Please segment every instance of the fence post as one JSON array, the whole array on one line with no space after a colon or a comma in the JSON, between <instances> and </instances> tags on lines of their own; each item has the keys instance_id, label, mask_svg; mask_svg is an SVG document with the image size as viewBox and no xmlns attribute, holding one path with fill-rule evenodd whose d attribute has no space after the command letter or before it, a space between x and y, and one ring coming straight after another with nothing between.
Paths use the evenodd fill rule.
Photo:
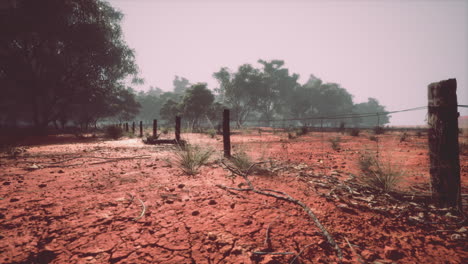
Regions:
<instances>
[{"instance_id":1,"label":"fence post","mask_svg":"<svg viewBox=\"0 0 468 264\"><path fill-rule=\"evenodd\" d=\"M132 127L132 134L135 134L135 123L133 120Z\"/></svg>"},{"instance_id":2,"label":"fence post","mask_svg":"<svg viewBox=\"0 0 468 264\"><path fill-rule=\"evenodd\" d=\"M153 138L155 138L156 140L157 136L157 119L154 119L153 122Z\"/></svg>"},{"instance_id":3,"label":"fence post","mask_svg":"<svg viewBox=\"0 0 468 264\"><path fill-rule=\"evenodd\" d=\"M125 124L125 131L128 132L129 132L129 125L127 121Z\"/></svg>"},{"instance_id":4,"label":"fence post","mask_svg":"<svg viewBox=\"0 0 468 264\"><path fill-rule=\"evenodd\" d=\"M140 133L139 137L143 137L143 121L140 121L139 127L140 131Z\"/></svg>"},{"instance_id":5,"label":"fence post","mask_svg":"<svg viewBox=\"0 0 468 264\"><path fill-rule=\"evenodd\" d=\"M432 198L442 207L457 207L462 210L461 197L460 166L459 156L458 133L458 124L457 99L456 90L457 86L456 79L451 79L433 83L428 85L428 119L429 129L428 133L430 164L431 184Z\"/></svg>"},{"instance_id":6,"label":"fence post","mask_svg":"<svg viewBox=\"0 0 468 264\"><path fill-rule=\"evenodd\" d=\"M230 113L229 109L224 109L223 114L223 135L224 153L224 157L229 158L231 157L231 152L230 133Z\"/></svg>"},{"instance_id":7,"label":"fence post","mask_svg":"<svg viewBox=\"0 0 468 264\"><path fill-rule=\"evenodd\" d=\"M176 120L175 127L175 138L177 142L178 144L180 140L180 134L181 122L181 118L180 116L176 116L175 122Z\"/></svg>"}]
</instances>

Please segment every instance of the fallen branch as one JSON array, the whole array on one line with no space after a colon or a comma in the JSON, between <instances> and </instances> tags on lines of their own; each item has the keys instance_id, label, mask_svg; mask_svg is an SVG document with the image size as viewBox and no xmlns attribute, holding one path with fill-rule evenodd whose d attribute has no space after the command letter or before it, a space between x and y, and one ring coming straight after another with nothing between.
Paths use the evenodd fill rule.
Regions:
<instances>
[{"instance_id":1,"label":"fallen branch","mask_svg":"<svg viewBox=\"0 0 468 264\"><path fill-rule=\"evenodd\" d=\"M270 235L268 234L270 234L270 230L271 226L279 217L278 215L272 222L268 224L266 231L264 244L267 249L271 249L272 248Z\"/></svg>"},{"instance_id":2,"label":"fallen branch","mask_svg":"<svg viewBox=\"0 0 468 264\"><path fill-rule=\"evenodd\" d=\"M259 255L294 255L297 253L291 252L252 252L252 254Z\"/></svg>"},{"instance_id":3,"label":"fallen branch","mask_svg":"<svg viewBox=\"0 0 468 264\"><path fill-rule=\"evenodd\" d=\"M141 214L137 217L132 220L136 221L144 216L146 211L146 206L142 200L138 198L135 198L141 203L142 209L142 210Z\"/></svg>"},{"instance_id":4,"label":"fallen branch","mask_svg":"<svg viewBox=\"0 0 468 264\"><path fill-rule=\"evenodd\" d=\"M251 191L255 193L275 198L281 200L287 201L300 206L309 216L315 224L321 231L323 235L327 240L329 244L333 247L341 263L343 255L341 250L338 245L330 234L327 230L321 223L316 216L308 206L302 202L298 200L293 198L288 194L284 192L268 189L256 189L248 178L248 174L253 167L260 163L255 163L250 166L248 170L244 173L236 169L231 167L223 162L224 165L233 173L243 177L249 187L250 188L238 188L230 187L222 185L215 185L218 187L225 190L247 191Z\"/></svg>"},{"instance_id":5,"label":"fallen branch","mask_svg":"<svg viewBox=\"0 0 468 264\"><path fill-rule=\"evenodd\" d=\"M293 264L296 260L306 249L315 244L316 243L312 243L307 245L297 254L296 255L291 261L290 264Z\"/></svg>"},{"instance_id":6,"label":"fallen branch","mask_svg":"<svg viewBox=\"0 0 468 264\"><path fill-rule=\"evenodd\" d=\"M346 237L344 237L348 245L353 253L354 254L357 256L358 260L359 263L363 264L365 263L362 259L360 255L356 252L354 248Z\"/></svg>"}]
</instances>

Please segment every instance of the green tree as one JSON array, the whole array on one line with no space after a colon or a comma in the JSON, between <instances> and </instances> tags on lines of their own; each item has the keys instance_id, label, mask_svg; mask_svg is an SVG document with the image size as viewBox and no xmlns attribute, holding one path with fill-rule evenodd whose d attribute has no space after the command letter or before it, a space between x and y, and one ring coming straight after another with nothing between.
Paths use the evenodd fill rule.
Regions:
<instances>
[{"instance_id":1,"label":"green tree","mask_svg":"<svg viewBox=\"0 0 468 264\"><path fill-rule=\"evenodd\" d=\"M184 94L184 93L191 85L189 81L185 78L184 77L180 77L176 75L173 81L173 86L175 95L176 94Z\"/></svg>"},{"instance_id":2,"label":"green tree","mask_svg":"<svg viewBox=\"0 0 468 264\"><path fill-rule=\"evenodd\" d=\"M80 107L94 109L100 113L115 113L110 109L104 110L100 108L108 106L106 103L119 96L126 89L123 80L130 75L136 76L137 68L135 64L133 51L123 42L120 24L122 14L113 9L107 2L99 0L19 0L16 7L0 10L0 82L9 84L0 88L0 92L10 93L8 98L0 100L1 107L10 108L5 112L15 114L10 107L26 106L24 121L33 123L37 128L44 128L51 122L57 120L66 121L76 115L75 110ZM85 119L79 118L79 122Z\"/></svg>"},{"instance_id":3,"label":"green tree","mask_svg":"<svg viewBox=\"0 0 468 264\"><path fill-rule=\"evenodd\" d=\"M167 124L174 124L175 122L175 117L180 114L180 112L179 103L171 99L167 99L169 100L165 101L160 110L160 113L161 119L165 120Z\"/></svg>"},{"instance_id":4,"label":"green tree","mask_svg":"<svg viewBox=\"0 0 468 264\"><path fill-rule=\"evenodd\" d=\"M182 113L185 119L189 122L190 126L194 129L198 128L201 119L206 118L210 111L214 100L214 96L208 88L206 83L199 83L192 85L192 87L186 90L183 98L181 104Z\"/></svg>"},{"instance_id":5,"label":"green tree","mask_svg":"<svg viewBox=\"0 0 468 264\"><path fill-rule=\"evenodd\" d=\"M382 126L389 123L389 114L384 114L377 116L377 113L381 113L386 112L385 107L379 104L378 100L374 98L368 98L367 102L356 104L353 108L353 112L359 114L376 114L375 116L363 117L356 120L357 125L370 127L377 126L377 125Z\"/></svg>"}]
</instances>

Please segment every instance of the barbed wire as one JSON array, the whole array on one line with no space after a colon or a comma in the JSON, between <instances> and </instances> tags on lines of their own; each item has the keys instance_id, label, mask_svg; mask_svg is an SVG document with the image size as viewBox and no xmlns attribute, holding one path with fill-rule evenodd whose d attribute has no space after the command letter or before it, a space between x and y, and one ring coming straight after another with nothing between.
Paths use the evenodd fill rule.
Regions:
<instances>
[{"instance_id":1,"label":"barbed wire","mask_svg":"<svg viewBox=\"0 0 468 264\"><path fill-rule=\"evenodd\" d=\"M315 116L300 118L273 119L246 120L243 122L276 122L295 121L318 120L326 120L343 119L356 118L375 117L404 112L414 111L426 109L429 106L421 106L417 107L399 110L369 113L358 113L340 114L324 116Z\"/></svg>"}]
</instances>

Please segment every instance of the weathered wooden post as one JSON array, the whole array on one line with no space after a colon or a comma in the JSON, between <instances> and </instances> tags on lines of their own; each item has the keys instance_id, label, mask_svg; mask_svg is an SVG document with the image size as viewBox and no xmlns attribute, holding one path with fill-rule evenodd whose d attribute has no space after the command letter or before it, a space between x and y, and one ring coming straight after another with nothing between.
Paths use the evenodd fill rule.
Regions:
<instances>
[{"instance_id":1,"label":"weathered wooden post","mask_svg":"<svg viewBox=\"0 0 468 264\"><path fill-rule=\"evenodd\" d=\"M180 140L180 134L181 122L181 118L180 116L176 116L175 122L176 120L175 127L175 138L177 142L178 144Z\"/></svg>"},{"instance_id":2,"label":"weathered wooden post","mask_svg":"<svg viewBox=\"0 0 468 264\"><path fill-rule=\"evenodd\" d=\"M157 136L157 119L154 119L153 122L153 138L155 138L156 140Z\"/></svg>"},{"instance_id":3,"label":"weathered wooden post","mask_svg":"<svg viewBox=\"0 0 468 264\"><path fill-rule=\"evenodd\" d=\"M135 123L133 120L132 127L132 134L135 134Z\"/></svg>"},{"instance_id":4,"label":"weathered wooden post","mask_svg":"<svg viewBox=\"0 0 468 264\"><path fill-rule=\"evenodd\" d=\"M231 157L231 152L230 133L230 113L229 109L224 109L223 114L223 133L224 153L224 157L229 158Z\"/></svg>"},{"instance_id":5,"label":"weathered wooden post","mask_svg":"<svg viewBox=\"0 0 468 264\"><path fill-rule=\"evenodd\" d=\"M140 132L139 137L143 137L143 121L140 121L139 128Z\"/></svg>"},{"instance_id":6,"label":"weathered wooden post","mask_svg":"<svg viewBox=\"0 0 468 264\"><path fill-rule=\"evenodd\" d=\"M125 124L125 131L128 132L129 132L129 125L127 121Z\"/></svg>"},{"instance_id":7,"label":"weathered wooden post","mask_svg":"<svg viewBox=\"0 0 468 264\"><path fill-rule=\"evenodd\" d=\"M458 120L456 86L457 86L456 79L449 79L428 85L428 119L429 129L428 133L432 198L439 203L440 207L457 207L462 210L461 197L460 166L459 157L458 132Z\"/></svg>"}]
</instances>

